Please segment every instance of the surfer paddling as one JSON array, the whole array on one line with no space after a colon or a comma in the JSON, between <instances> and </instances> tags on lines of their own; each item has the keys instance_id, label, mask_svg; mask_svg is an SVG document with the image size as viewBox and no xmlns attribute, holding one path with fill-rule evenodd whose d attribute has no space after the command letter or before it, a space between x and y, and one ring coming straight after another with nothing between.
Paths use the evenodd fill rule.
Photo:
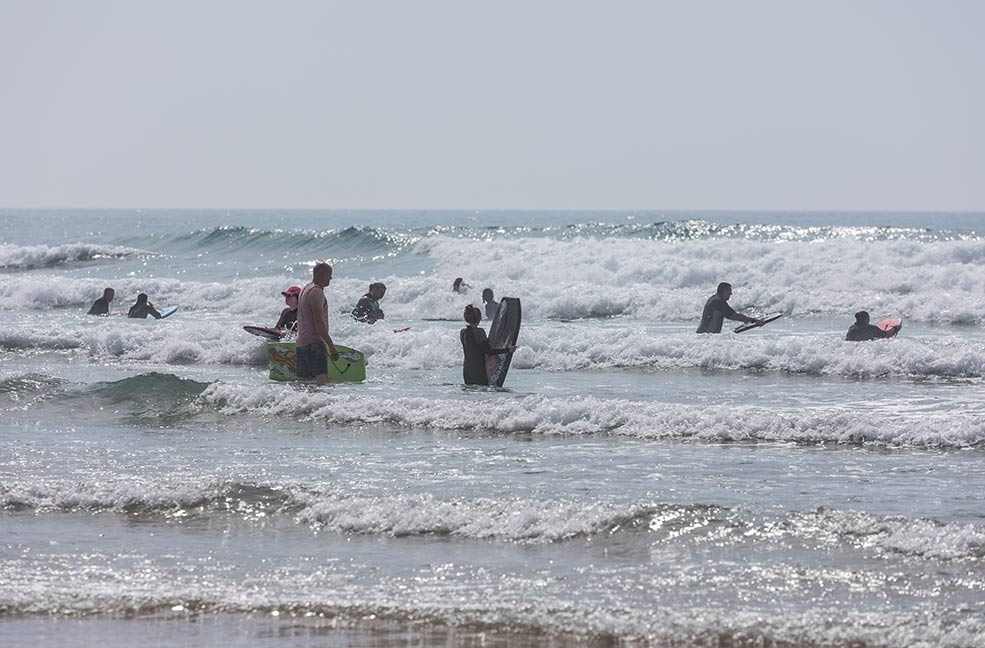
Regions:
<instances>
[{"instance_id":1,"label":"surfer paddling","mask_svg":"<svg viewBox=\"0 0 985 648\"><path fill-rule=\"evenodd\" d=\"M302 380L315 380L319 385L330 382L328 371L328 358L338 361L339 355L328 331L328 304L323 290L331 283L333 271L328 263L319 263L314 266L312 281L304 287L299 296L296 349L296 376Z\"/></svg>"},{"instance_id":2,"label":"surfer paddling","mask_svg":"<svg viewBox=\"0 0 985 648\"><path fill-rule=\"evenodd\" d=\"M383 298L386 292L386 287L384 283L380 282L376 282L369 285L369 290L357 303L352 312L352 317L358 321L371 324L384 319L384 314L379 305L379 300Z\"/></svg>"},{"instance_id":3,"label":"surfer paddling","mask_svg":"<svg viewBox=\"0 0 985 648\"><path fill-rule=\"evenodd\" d=\"M478 308L470 304L465 307L464 318L467 326L460 331L460 338L464 353L463 376L465 385L489 385L489 380L486 368L486 357L490 355L496 355L515 352L516 348L515 344L510 344L505 348L497 349L491 348L485 330L478 326L482 318L482 313Z\"/></svg>"},{"instance_id":4,"label":"surfer paddling","mask_svg":"<svg viewBox=\"0 0 985 648\"><path fill-rule=\"evenodd\" d=\"M726 282L722 282L718 286L716 294L709 298L704 307L697 333L721 333L724 318L732 320L761 326L765 323L763 319L754 318L735 311L727 303L732 294L732 285Z\"/></svg>"},{"instance_id":5,"label":"surfer paddling","mask_svg":"<svg viewBox=\"0 0 985 648\"><path fill-rule=\"evenodd\" d=\"M890 338L896 335L901 329L901 324L891 327L887 329L883 329L878 326L870 324L870 314L866 311L860 311L855 314L855 323L848 330L845 339L847 341L868 341L876 339Z\"/></svg>"}]
</instances>

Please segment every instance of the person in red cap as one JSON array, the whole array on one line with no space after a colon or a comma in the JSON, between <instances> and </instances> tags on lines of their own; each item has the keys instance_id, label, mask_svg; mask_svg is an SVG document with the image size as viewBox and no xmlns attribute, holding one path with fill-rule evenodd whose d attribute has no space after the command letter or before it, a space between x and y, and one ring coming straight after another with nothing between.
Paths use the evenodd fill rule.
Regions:
<instances>
[{"instance_id":1,"label":"person in red cap","mask_svg":"<svg viewBox=\"0 0 985 648\"><path fill-rule=\"evenodd\" d=\"M285 304L288 306L282 312L278 321L274 328L280 330L287 332L296 332L297 322L299 298L301 292L301 288L295 285L290 287L281 293L285 298Z\"/></svg>"}]
</instances>

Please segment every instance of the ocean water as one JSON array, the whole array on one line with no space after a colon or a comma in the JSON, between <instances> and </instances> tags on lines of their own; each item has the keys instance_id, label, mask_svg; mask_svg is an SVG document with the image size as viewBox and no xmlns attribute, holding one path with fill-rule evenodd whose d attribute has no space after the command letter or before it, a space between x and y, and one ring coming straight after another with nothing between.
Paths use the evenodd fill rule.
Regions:
<instances>
[{"instance_id":1,"label":"ocean water","mask_svg":"<svg viewBox=\"0 0 985 648\"><path fill-rule=\"evenodd\" d=\"M563 646L567 645L782 646L985 646L985 214L816 213L184 211L0 210L0 646L149 646ZM242 325L273 326L283 305L280 290L307 281L317 260L333 262L336 275L328 291L333 339L366 352L368 381L320 388L267 381L264 341L243 332ZM505 390L461 387L460 313L485 288L522 299L524 322ZM723 279L734 283L732 305L743 312L785 314L767 327L739 335L699 336L694 333L703 303ZM853 312L864 308L880 318L902 315L905 328L896 340L844 343ZM386 282L385 322L366 326L345 315L373 280ZM137 322L121 317L139 292L180 311L166 321ZM106 285L117 289L110 318L84 315ZM472 287L464 296L449 290L458 275Z\"/></svg>"}]
</instances>

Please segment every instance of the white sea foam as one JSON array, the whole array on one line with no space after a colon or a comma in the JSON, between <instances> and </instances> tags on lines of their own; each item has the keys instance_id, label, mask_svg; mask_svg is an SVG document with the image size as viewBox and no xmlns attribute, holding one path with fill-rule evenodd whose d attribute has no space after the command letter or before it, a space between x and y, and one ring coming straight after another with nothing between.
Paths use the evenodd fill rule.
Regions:
<instances>
[{"instance_id":1,"label":"white sea foam","mask_svg":"<svg viewBox=\"0 0 985 648\"><path fill-rule=\"evenodd\" d=\"M554 501L522 499L493 500L484 498L471 500L439 499L431 495L413 495L396 494L385 497L335 496L310 496L306 506L299 516L302 521L317 524L338 532L402 535L439 534L481 539L501 539L517 541L556 541L613 529L622 523L648 513L649 507L639 505L622 505L598 502Z\"/></svg>"},{"instance_id":2,"label":"white sea foam","mask_svg":"<svg viewBox=\"0 0 985 648\"><path fill-rule=\"evenodd\" d=\"M395 277L382 258L376 277L390 286L382 304L391 322L429 317L460 319L465 302L479 303L481 288L489 285L499 295L519 296L523 301L525 319L568 319L622 316L658 321L695 321L719 281L727 280L736 285L732 305L740 310L781 311L791 315L822 313L846 317L862 307L875 313L896 313L915 320L959 323L985 321L985 240L870 240L848 237L764 241L730 238L679 240L574 237L562 240L541 236L476 239L437 234L419 240L407 254L428 256L434 264L433 272ZM295 274L249 278L232 267L230 280L213 282L128 276L113 282L122 300L146 291L156 303L260 317L276 317L280 291L287 285L305 283L309 269L305 265ZM86 307L103 289L105 281L54 276L42 282L13 275L0 276L0 306L12 309L44 309L67 306ZM366 289L366 282L347 275L342 264L328 292L333 308L349 309ZM449 291L453 277L462 275L474 288L464 296Z\"/></svg>"},{"instance_id":3,"label":"white sea foam","mask_svg":"<svg viewBox=\"0 0 985 648\"><path fill-rule=\"evenodd\" d=\"M607 324L532 322L521 330L520 348L513 358L513 369L558 372L625 368L660 371L686 369L754 370L864 378L884 376L912 377L985 378L985 343L954 334L922 339L903 336L893 340L868 343L845 343L842 330L809 334L774 330L745 335L700 336L691 332L671 333L625 319ZM244 323L273 325L273 312L266 318L182 310L167 320L142 322L119 317L97 318L74 314L61 317L57 326L36 326L28 316L0 331L0 348L19 350L52 350L83 349L94 358L114 357L171 364L221 364L264 365L265 341L241 331ZM462 361L457 322L414 322L411 330L395 334L389 322L367 327L338 312L332 317L332 333L336 342L365 352L371 374L396 370L459 370Z\"/></svg>"},{"instance_id":4,"label":"white sea foam","mask_svg":"<svg viewBox=\"0 0 985 648\"><path fill-rule=\"evenodd\" d=\"M866 547L874 547L883 550L928 558L953 560L985 558L985 527L973 524L942 523L929 519L879 516L860 511L831 509L822 509L810 514L796 517L791 527L797 535L816 535L834 537L838 542L847 541Z\"/></svg>"},{"instance_id":5,"label":"white sea foam","mask_svg":"<svg viewBox=\"0 0 985 648\"><path fill-rule=\"evenodd\" d=\"M573 318L625 314L657 320L694 320L719 281L731 281L736 288L732 306L794 313L849 313L864 307L872 311L899 312L920 320L956 322L985 320L985 241L869 241L839 238L834 240L773 242L727 239L671 241L578 238L562 241L543 238L475 241L436 236L421 243L437 261L436 275L464 277L479 287L489 283L498 294L524 297L525 312L537 317Z\"/></svg>"},{"instance_id":6,"label":"white sea foam","mask_svg":"<svg viewBox=\"0 0 985 648\"><path fill-rule=\"evenodd\" d=\"M294 484L249 484L217 480L211 476L163 477L138 476L92 482L45 479L27 482L0 481L0 509L28 509L43 513L73 511L108 512L179 519L191 515L231 514L252 522L274 514L293 517L297 522L333 532L388 536L445 535L474 539L526 542L556 542L578 537L624 530L657 531L671 522L682 527L699 518L718 543L773 542L783 538L834 545L845 544L938 560L976 560L985 556L985 527L971 523L943 523L928 519L873 515L862 511L824 508L775 520L705 505L691 506L653 502L622 503L590 500L515 498L506 499L439 497L432 494L382 493L368 494L360 488L335 487L327 490ZM706 524L710 513L718 521L711 528ZM690 541L701 542L700 534L695 534Z\"/></svg>"},{"instance_id":7,"label":"white sea foam","mask_svg":"<svg viewBox=\"0 0 985 648\"><path fill-rule=\"evenodd\" d=\"M705 405L660 404L612 398L529 396L469 401L418 397L399 398L330 393L323 391L287 391L275 385L251 388L219 382L208 386L200 398L228 414L246 413L316 418L337 425L391 424L404 427L443 430L485 430L504 433L530 432L540 434L615 434L651 439L672 439L719 442L728 441L770 441L932 447L964 447L985 445L985 417L960 412L925 415L914 421L913 417L876 415L835 408L817 408L788 413L763 408Z\"/></svg>"},{"instance_id":8,"label":"white sea foam","mask_svg":"<svg viewBox=\"0 0 985 648\"><path fill-rule=\"evenodd\" d=\"M79 243L52 246L44 245L19 246L15 245L0 245L0 269L9 270L24 270L48 267L67 263L145 255L150 253L137 249L113 245L84 243Z\"/></svg>"}]
</instances>

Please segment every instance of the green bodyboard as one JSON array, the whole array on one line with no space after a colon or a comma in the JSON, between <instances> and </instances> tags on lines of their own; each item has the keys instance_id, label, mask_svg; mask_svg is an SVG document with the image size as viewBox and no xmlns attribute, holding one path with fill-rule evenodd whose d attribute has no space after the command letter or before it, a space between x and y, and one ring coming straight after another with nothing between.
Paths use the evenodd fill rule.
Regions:
<instances>
[{"instance_id":1,"label":"green bodyboard","mask_svg":"<svg viewBox=\"0 0 985 648\"><path fill-rule=\"evenodd\" d=\"M360 351L343 346L335 345L340 358L334 362L329 356L328 369L328 374L332 382L363 382L366 377L365 355ZM296 362L296 346L294 342L271 341L267 343L269 374L269 379L279 381L294 381L299 380L295 374Z\"/></svg>"}]
</instances>

